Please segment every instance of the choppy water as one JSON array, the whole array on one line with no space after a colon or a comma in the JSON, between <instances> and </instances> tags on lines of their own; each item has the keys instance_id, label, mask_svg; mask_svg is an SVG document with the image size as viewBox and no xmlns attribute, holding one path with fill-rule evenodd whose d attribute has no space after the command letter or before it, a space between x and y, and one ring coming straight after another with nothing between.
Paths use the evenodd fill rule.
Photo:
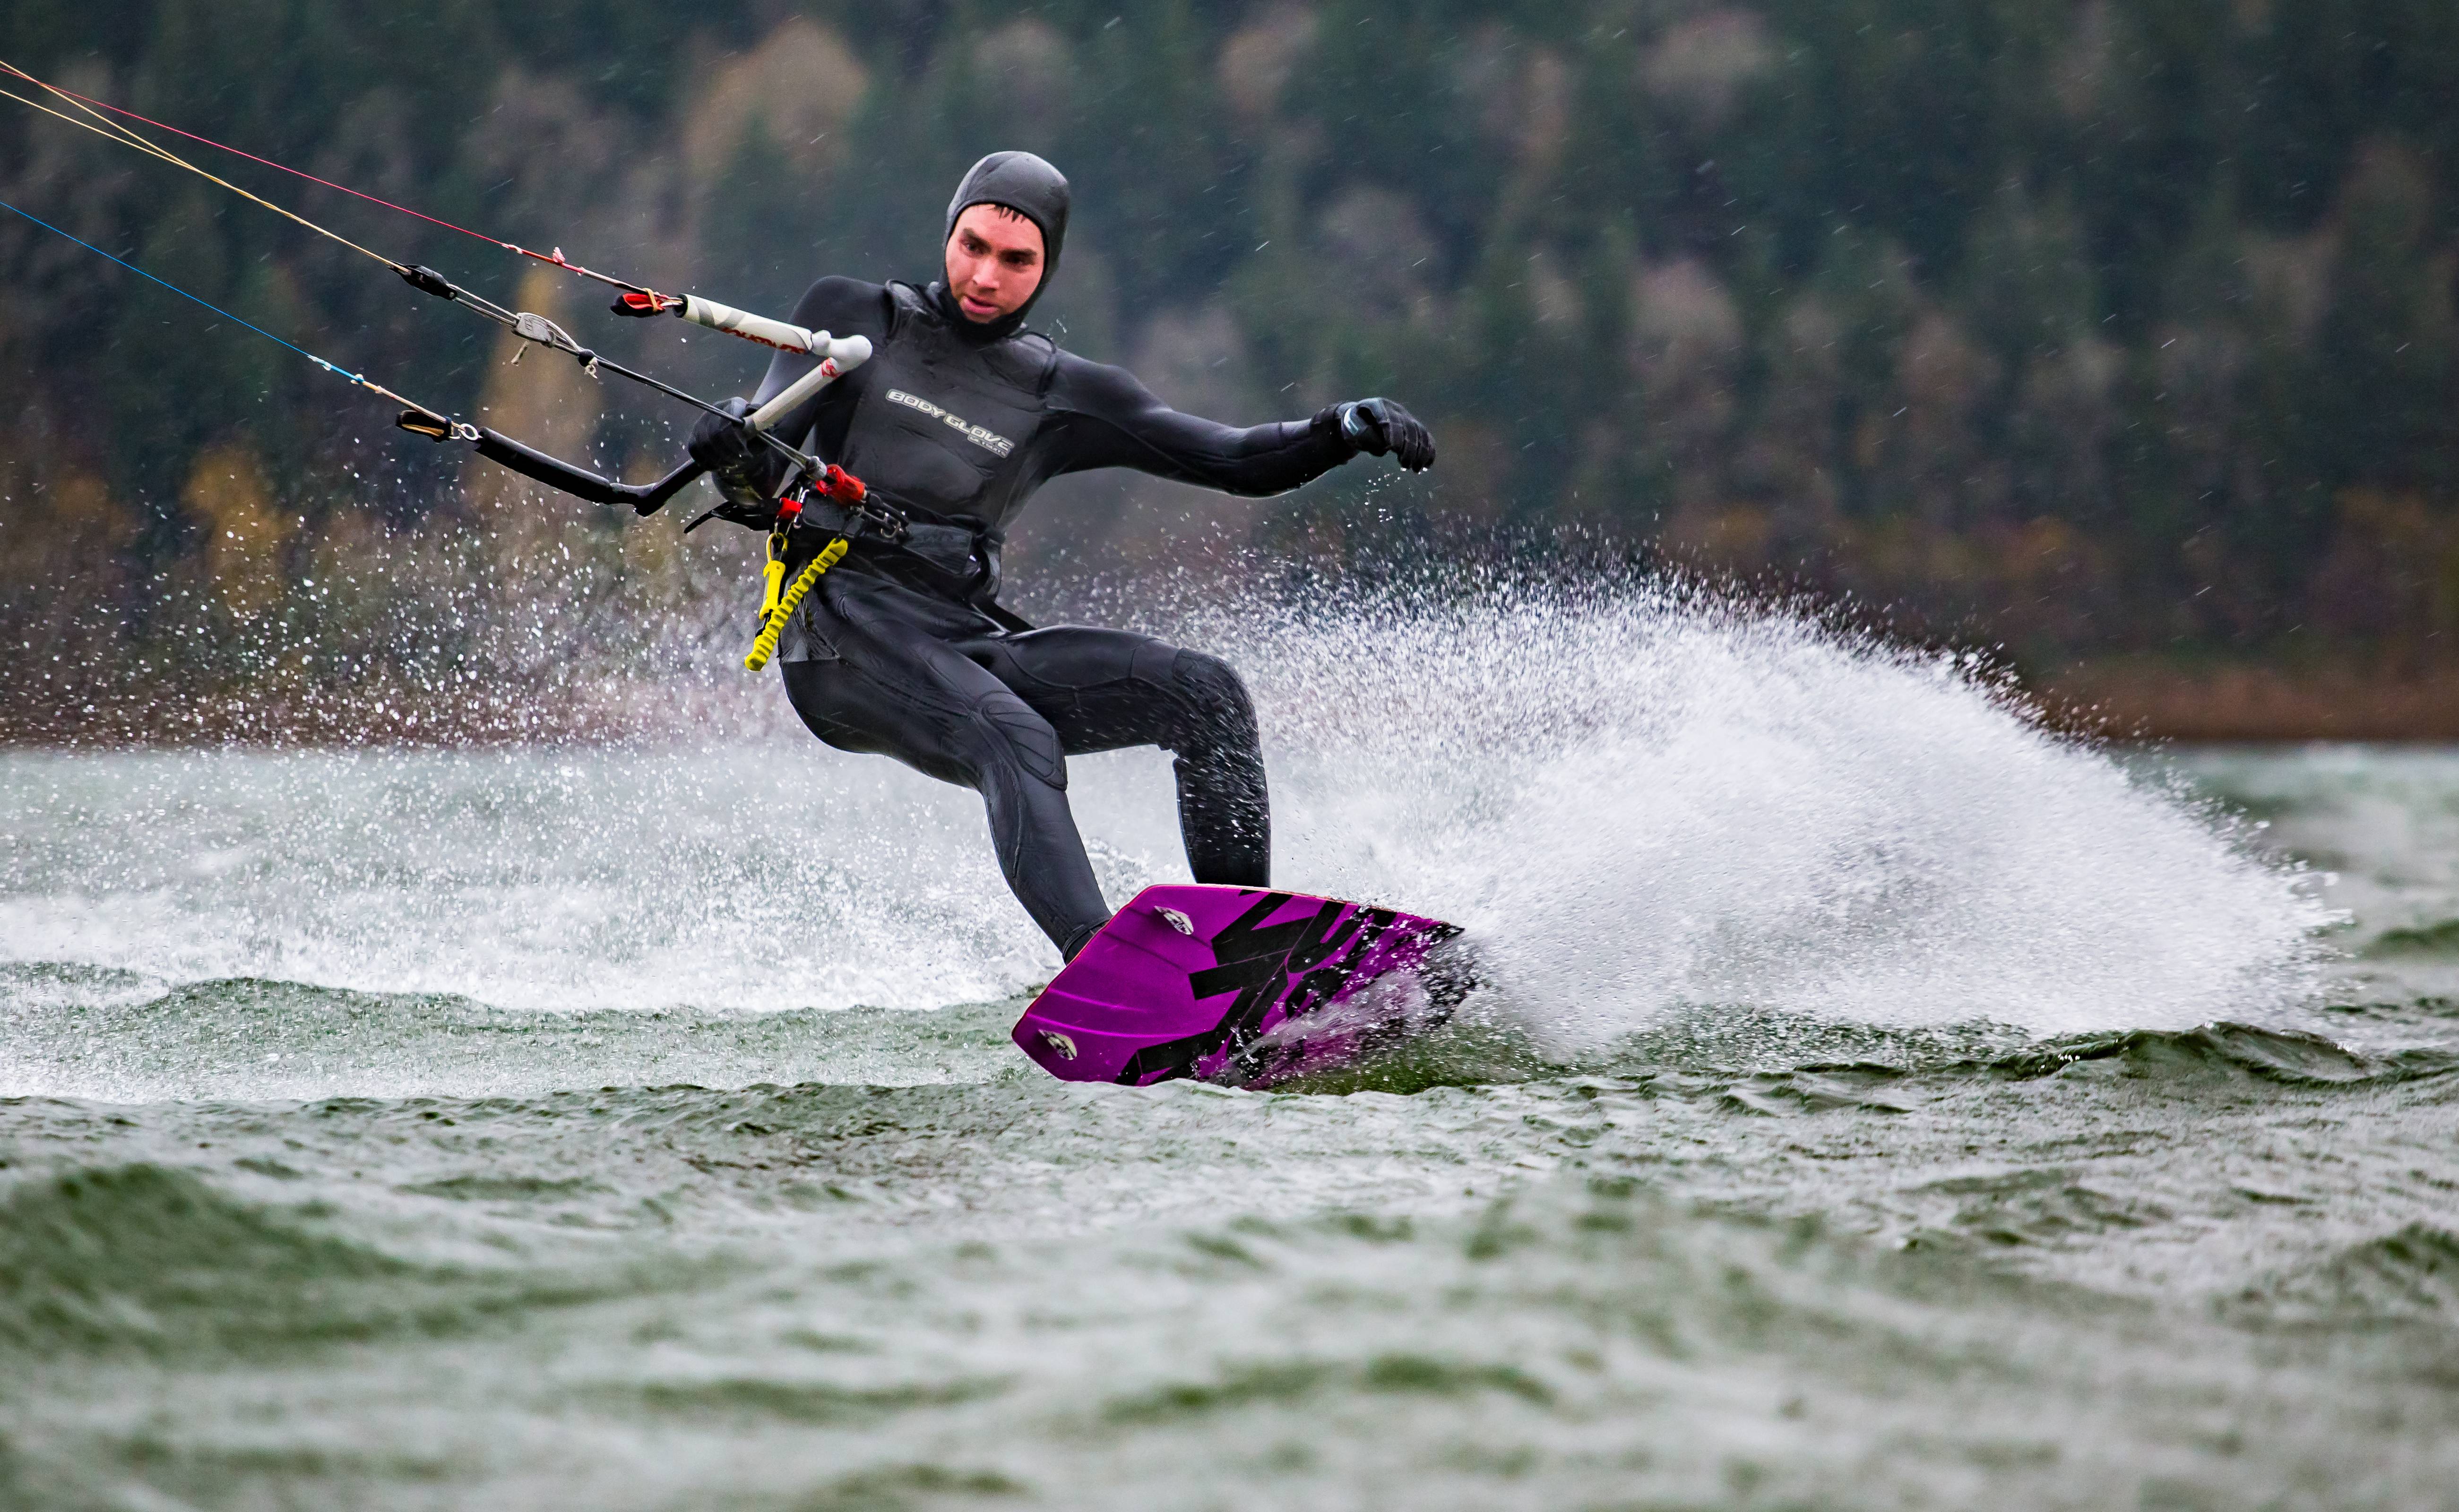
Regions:
<instances>
[{"instance_id":1,"label":"choppy water","mask_svg":"<svg viewBox=\"0 0 2459 1512\"><path fill-rule=\"evenodd\" d=\"M1492 986L1439 1039L1350 1082L1286 1093L1062 1087L1012 1051L1005 1026L1056 961L999 887L971 797L798 739L704 751L9 754L0 776L0 1502L60 1507L2434 1506L2459 1476L2459 754L2343 749L2117 761L2040 734L1952 665L1892 657L1788 624L1639 597L1576 608L1502 597L1438 614L1362 611L1211 631L1256 677L1276 786L1281 881L1451 915L1482 941ZM1164 760L1131 754L1076 763L1075 798L1112 893L1180 874Z\"/></svg>"}]
</instances>

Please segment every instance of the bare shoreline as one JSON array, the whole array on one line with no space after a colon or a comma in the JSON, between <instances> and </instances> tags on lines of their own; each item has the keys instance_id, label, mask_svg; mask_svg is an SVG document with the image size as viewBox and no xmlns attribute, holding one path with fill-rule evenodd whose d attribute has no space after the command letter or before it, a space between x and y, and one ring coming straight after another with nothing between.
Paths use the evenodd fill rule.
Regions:
<instances>
[{"instance_id":1,"label":"bare shoreline","mask_svg":"<svg viewBox=\"0 0 2459 1512\"><path fill-rule=\"evenodd\" d=\"M2294 744L2319 742L2440 744L2459 742L2459 668L2383 676L2329 667L2292 669L2256 662L2190 669L2137 662L2083 663L2039 680L2029 688L2054 724L2113 741L2194 744Z\"/></svg>"}]
</instances>

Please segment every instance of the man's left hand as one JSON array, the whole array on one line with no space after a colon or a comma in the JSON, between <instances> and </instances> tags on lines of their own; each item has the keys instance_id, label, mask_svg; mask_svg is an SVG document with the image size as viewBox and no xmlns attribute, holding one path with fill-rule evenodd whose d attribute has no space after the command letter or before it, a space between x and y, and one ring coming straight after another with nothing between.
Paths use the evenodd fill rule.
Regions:
<instances>
[{"instance_id":1,"label":"man's left hand","mask_svg":"<svg viewBox=\"0 0 2459 1512\"><path fill-rule=\"evenodd\" d=\"M1403 469L1420 472L1432 467L1436 456L1436 445L1430 430L1398 402L1376 396L1337 407L1341 431L1357 450L1374 455L1394 454Z\"/></svg>"}]
</instances>

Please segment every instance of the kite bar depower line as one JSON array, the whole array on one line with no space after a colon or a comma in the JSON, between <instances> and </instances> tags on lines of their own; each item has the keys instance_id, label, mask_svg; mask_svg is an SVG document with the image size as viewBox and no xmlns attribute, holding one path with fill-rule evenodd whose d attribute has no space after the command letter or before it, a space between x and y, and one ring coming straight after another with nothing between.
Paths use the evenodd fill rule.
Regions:
<instances>
[{"instance_id":1,"label":"kite bar depower line","mask_svg":"<svg viewBox=\"0 0 2459 1512\"><path fill-rule=\"evenodd\" d=\"M870 356L870 343L862 337L837 338L690 295L675 297L567 261L560 247L546 255L353 189L47 82L1 59L0 74L30 84L69 106L75 115L1 87L0 95L205 179L379 263L423 293L460 304L518 337L572 356L593 378L607 370L710 414L727 415L719 406L584 347L557 323L534 312L511 310L451 282L433 268L389 258L205 169L112 117L126 117L618 288L613 313L640 318L666 312L757 344L820 358L811 371L747 418L754 432L805 478L822 475L823 466L769 430L774 420ZM688 461L650 486L623 485L530 449L485 428L450 419L205 301L10 203L7 209L300 354L340 377L406 407L397 424L433 440L463 439L492 460L593 502L632 504L641 514L652 513L704 471Z\"/></svg>"},{"instance_id":2,"label":"kite bar depower line","mask_svg":"<svg viewBox=\"0 0 2459 1512\"><path fill-rule=\"evenodd\" d=\"M324 369L387 399L428 414L433 412L356 372L351 371L218 306L145 270L2 200L0 207L93 252L185 299L192 301L214 314L263 336L305 357Z\"/></svg>"},{"instance_id":3,"label":"kite bar depower line","mask_svg":"<svg viewBox=\"0 0 2459 1512\"><path fill-rule=\"evenodd\" d=\"M659 302L660 309L673 300L652 289L570 262L558 247L551 254L544 254L308 173L101 100L45 82L0 59L0 71L77 105L89 116L108 112L339 192L510 251ZM58 116L59 113L37 104L33 107ZM79 126L88 123L62 116ZM13 94L21 103L35 104ZM107 117L95 116L109 126Z\"/></svg>"},{"instance_id":4,"label":"kite bar depower line","mask_svg":"<svg viewBox=\"0 0 2459 1512\"><path fill-rule=\"evenodd\" d=\"M196 174L408 276L410 268L204 170L111 118L116 115L437 226L623 291L611 307L614 313L636 318L666 313L766 346L796 352L812 351L812 333L790 324L752 314L695 295L673 295L571 262L559 247L543 253L350 187L49 82L0 58L0 73L52 94L80 113L74 116L1 88L1 95Z\"/></svg>"}]
</instances>

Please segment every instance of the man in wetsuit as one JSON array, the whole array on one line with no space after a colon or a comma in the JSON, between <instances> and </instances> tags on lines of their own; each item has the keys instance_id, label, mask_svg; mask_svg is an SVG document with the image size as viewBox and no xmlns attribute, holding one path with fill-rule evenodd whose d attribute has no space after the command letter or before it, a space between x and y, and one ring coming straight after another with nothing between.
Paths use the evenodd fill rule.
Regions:
<instances>
[{"instance_id":1,"label":"man in wetsuit","mask_svg":"<svg viewBox=\"0 0 2459 1512\"><path fill-rule=\"evenodd\" d=\"M777 660L794 710L820 739L842 750L883 754L984 795L998 863L1027 912L1069 959L1109 916L1066 800L1065 756L1151 744L1173 751L1183 840L1195 881L1264 888L1270 873L1268 793L1254 711L1239 676L1222 660L1125 631L1069 626L1032 630L996 604L1003 532L1040 484L1058 474L1114 465L1251 497L1288 492L1365 451L1423 471L1436 456L1432 435L1398 403L1375 398L1329 407L1310 419L1237 429L1171 410L1124 370L1080 359L1022 326L1060 261L1070 202L1067 180L1038 156L1006 151L983 158L964 178L947 211L944 281L925 288L824 277L806 293L792 318L806 328L871 339L872 358L777 422L774 432L854 474L911 522L904 543L861 535L841 564L822 578L782 637ZM728 517L762 523L785 465L737 423L707 418L690 443L729 498ZM773 360L755 401L732 401L735 414L792 385L815 359L787 352Z\"/></svg>"}]
</instances>

